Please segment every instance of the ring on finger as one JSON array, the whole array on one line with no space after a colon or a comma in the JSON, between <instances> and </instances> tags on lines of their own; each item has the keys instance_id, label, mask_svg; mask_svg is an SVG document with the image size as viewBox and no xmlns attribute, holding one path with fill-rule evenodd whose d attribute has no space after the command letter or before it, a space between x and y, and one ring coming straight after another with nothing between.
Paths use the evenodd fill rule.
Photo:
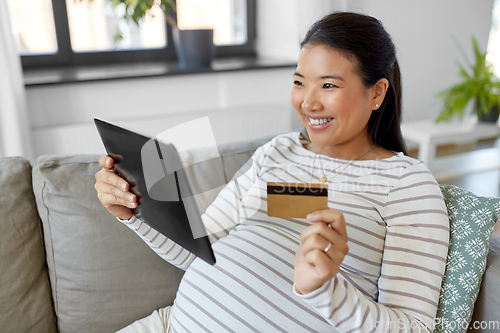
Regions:
<instances>
[{"instance_id":1,"label":"ring on finger","mask_svg":"<svg viewBox=\"0 0 500 333\"><path fill-rule=\"evenodd\" d=\"M324 250L325 253L327 253L329 249L330 249L332 244L331 243L330 241L328 244L328 245Z\"/></svg>"}]
</instances>

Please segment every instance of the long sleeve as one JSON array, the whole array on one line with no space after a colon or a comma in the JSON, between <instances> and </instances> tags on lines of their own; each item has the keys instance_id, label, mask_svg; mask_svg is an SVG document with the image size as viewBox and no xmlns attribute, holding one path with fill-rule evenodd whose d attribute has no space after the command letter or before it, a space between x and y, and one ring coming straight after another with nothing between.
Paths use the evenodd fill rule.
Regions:
<instances>
[{"instance_id":1,"label":"long sleeve","mask_svg":"<svg viewBox=\"0 0 500 333\"><path fill-rule=\"evenodd\" d=\"M342 270L332 279L316 290L306 295L295 294L311 306L341 332L409 332L413 331L432 332L434 319L436 314L441 283L443 278L449 238L449 230L447 214L443 199L437 183L423 163L417 163L404 169L394 183L381 210L381 216L386 225L386 232L381 265L381 272L378 282L378 300L372 300L352 284Z\"/></svg>"},{"instance_id":2,"label":"long sleeve","mask_svg":"<svg viewBox=\"0 0 500 333\"><path fill-rule=\"evenodd\" d=\"M219 193L214 201L206 210L202 215L202 220L208 234L209 239L212 244L221 238L226 236L229 232L247 216L251 214L248 207L253 207L252 203L245 203L242 199L248 191L252 191L255 186L260 167L265 157L265 151L268 146L264 145L257 149L249 162L251 167L245 172L241 174L237 174ZM143 239L146 244L163 259L181 269L186 270L195 258L195 256L142 221L134 216L129 221L119 220L126 225Z\"/></svg>"}]
</instances>

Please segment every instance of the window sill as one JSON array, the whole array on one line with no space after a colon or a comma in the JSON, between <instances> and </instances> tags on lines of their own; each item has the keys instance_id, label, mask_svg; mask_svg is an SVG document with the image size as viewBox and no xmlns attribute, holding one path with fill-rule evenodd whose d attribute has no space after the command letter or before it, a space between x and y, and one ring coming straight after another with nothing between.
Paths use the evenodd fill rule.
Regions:
<instances>
[{"instance_id":1,"label":"window sill","mask_svg":"<svg viewBox=\"0 0 500 333\"><path fill-rule=\"evenodd\" d=\"M25 87L74 83L140 78L184 75L193 74L216 73L236 71L280 68L287 67L295 67L297 63L291 60L269 59L255 57L228 58L214 59L211 70L195 71L184 71L180 70L176 62L156 62L125 64L92 66L70 67L35 69L27 69L23 71Z\"/></svg>"}]
</instances>

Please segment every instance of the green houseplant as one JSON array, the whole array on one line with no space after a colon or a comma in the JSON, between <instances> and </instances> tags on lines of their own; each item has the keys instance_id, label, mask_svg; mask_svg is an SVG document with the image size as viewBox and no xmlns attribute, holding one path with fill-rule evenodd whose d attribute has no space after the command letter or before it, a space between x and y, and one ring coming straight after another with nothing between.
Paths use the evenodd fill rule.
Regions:
<instances>
[{"instance_id":1,"label":"green houseplant","mask_svg":"<svg viewBox=\"0 0 500 333\"><path fill-rule=\"evenodd\" d=\"M174 0L159 0L161 1L153 0L108 0L114 8L121 4L125 4L125 12L123 18L129 21L132 20L138 25L143 18L147 13L153 6L158 5L163 12L166 20L169 25L174 28L177 28L176 11L176 5Z\"/></svg>"},{"instance_id":2,"label":"green houseplant","mask_svg":"<svg viewBox=\"0 0 500 333\"><path fill-rule=\"evenodd\" d=\"M122 17L128 21L133 21L139 26L140 22L153 6L159 6L163 12L167 23L172 27L173 39L174 45L179 63L179 67L183 70L209 70L214 53L213 34L213 29L196 29L182 30L178 28L176 14L177 10L175 0L108 0L114 8L120 5L125 5L125 11ZM122 34L118 31L115 41L119 41Z\"/></svg>"},{"instance_id":3,"label":"green houseplant","mask_svg":"<svg viewBox=\"0 0 500 333\"><path fill-rule=\"evenodd\" d=\"M459 68L459 75L463 81L437 93L435 96L442 101L443 106L441 111L436 120L438 122L449 120L455 117L463 117L465 107L471 99L474 101L474 111L480 120L491 121L496 121L498 118L498 113L500 102L500 80L494 75L491 64L486 61L486 52L481 52L477 39L472 36L475 60L474 65L465 57L472 73L469 73L460 62L456 62ZM493 113L492 117L489 113Z\"/></svg>"}]
</instances>

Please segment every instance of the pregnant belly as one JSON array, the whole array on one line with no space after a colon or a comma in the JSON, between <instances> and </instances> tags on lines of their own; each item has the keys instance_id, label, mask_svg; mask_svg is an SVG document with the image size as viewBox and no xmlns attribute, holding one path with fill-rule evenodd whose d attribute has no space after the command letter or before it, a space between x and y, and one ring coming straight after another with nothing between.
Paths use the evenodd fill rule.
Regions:
<instances>
[{"instance_id":1,"label":"pregnant belly","mask_svg":"<svg viewBox=\"0 0 500 333\"><path fill-rule=\"evenodd\" d=\"M187 270L180 285L172 311L172 325L175 331L199 331L222 332L226 331L243 332L314 332L331 331L332 327L312 309L293 294L293 259L298 246L297 241L286 236L278 231L256 226L241 226L213 245L217 263L213 267L199 259L195 260Z\"/></svg>"}]
</instances>

